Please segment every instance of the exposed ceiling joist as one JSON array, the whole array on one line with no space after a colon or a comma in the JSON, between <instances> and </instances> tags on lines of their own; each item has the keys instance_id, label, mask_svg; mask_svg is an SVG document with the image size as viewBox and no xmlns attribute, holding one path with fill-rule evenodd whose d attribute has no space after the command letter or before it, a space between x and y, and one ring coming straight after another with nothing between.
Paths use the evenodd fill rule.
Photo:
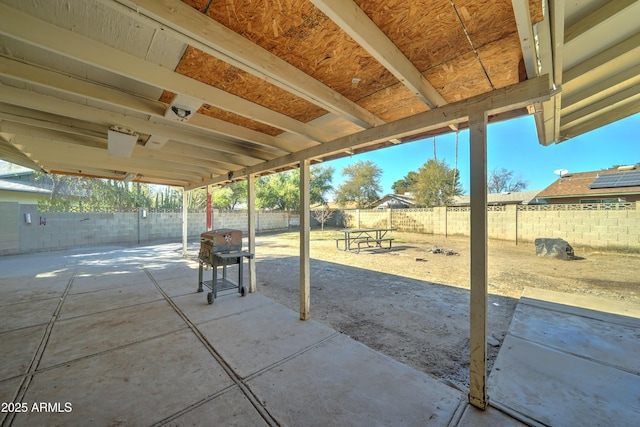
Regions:
<instances>
[{"instance_id":1,"label":"exposed ceiling joist","mask_svg":"<svg viewBox=\"0 0 640 427\"><path fill-rule=\"evenodd\" d=\"M0 55L0 75L24 82L40 86L104 103L110 106L153 116L158 121L164 121L166 105L160 102L147 99L70 76L18 61ZM207 131L211 132L212 137L224 136L265 146L276 148L284 152L289 152L299 148L297 144L208 116L196 114L187 122L176 123L177 127L200 132Z\"/></svg>"},{"instance_id":2,"label":"exposed ceiling joist","mask_svg":"<svg viewBox=\"0 0 640 427\"><path fill-rule=\"evenodd\" d=\"M205 103L280 129L305 136L313 141L324 142L327 138L323 131L279 113L209 85L205 84L110 47L98 42L40 20L9 7L0 3L0 34L7 34L22 41L49 51L55 52L105 70L176 93L183 93Z\"/></svg>"},{"instance_id":3,"label":"exposed ceiling joist","mask_svg":"<svg viewBox=\"0 0 640 427\"><path fill-rule=\"evenodd\" d=\"M592 102L583 108L569 114L562 115L562 129L565 130L587 121L599 120L594 116L606 111L615 109L623 105L630 103L637 103L640 97L640 86L633 86L615 93L608 97L602 99L596 102Z\"/></svg>"},{"instance_id":4,"label":"exposed ceiling joist","mask_svg":"<svg viewBox=\"0 0 640 427\"><path fill-rule=\"evenodd\" d=\"M306 100L328 111L343 117L364 128L380 125L383 121L362 107L283 60L215 21L179 0L125 0L120 2L127 5L127 13L139 20L146 17L151 20L151 24L173 32L178 39L257 77L268 80L273 84ZM101 0L113 8L113 1Z\"/></svg>"},{"instance_id":5,"label":"exposed ceiling joist","mask_svg":"<svg viewBox=\"0 0 640 427\"><path fill-rule=\"evenodd\" d=\"M565 29L564 43L567 44L621 12L637 2L637 0L617 0L613 1L609 1L595 11L589 14Z\"/></svg>"},{"instance_id":6,"label":"exposed ceiling joist","mask_svg":"<svg viewBox=\"0 0 640 427\"><path fill-rule=\"evenodd\" d=\"M512 0L512 5L514 12L524 62L528 77L532 78L538 75L538 58L537 56L535 35L533 29L529 5L528 2L523 2L519 0Z\"/></svg>"},{"instance_id":7,"label":"exposed ceiling joist","mask_svg":"<svg viewBox=\"0 0 640 427\"><path fill-rule=\"evenodd\" d=\"M36 110L44 111L53 114L60 114L64 116L90 122L101 123L108 127L114 124L133 129L140 133L151 135L157 133L169 138L182 141L188 144L200 146L237 155L266 160L276 157L274 153L264 150L218 141L214 144L211 138L199 133L183 131L171 126L151 120L144 120L133 117L121 115L105 110L81 105L32 92L0 85L3 89L0 93L0 101Z\"/></svg>"},{"instance_id":8,"label":"exposed ceiling joist","mask_svg":"<svg viewBox=\"0 0 640 427\"><path fill-rule=\"evenodd\" d=\"M352 38L362 46L401 82L432 109L448 104L438 92L424 77L398 48L362 10L353 0L309 0L320 10L339 26Z\"/></svg>"},{"instance_id":9,"label":"exposed ceiling joist","mask_svg":"<svg viewBox=\"0 0 640 427\"><path fill-rule=\"evenodd\" d=\"M624 90L633 86L640 86L640 63L619 73L606 78L596 83L591 84L580 90L563 97L562 110L564 115L571 113L577 109L582 108L590 103L612 95L619 91Z\"/></svg>"},{"instance_id":10,"label":"exposed ceiling joist","mask_svg":"<svg viewBox=\"0 0 640 427\"><path fill-rule=\"evenodd\" d=\"M607 73L619 66L620 62L631 62L640 58L640 31L634 35L599 53L592 56L568 70L564 73L565 84L570 84L575 80L581 80L589 78L590 75L596 73Z\"/></svg>"},{"instance_id":11,"label":"exposed ceiling joist","mask_svg":"<svg viewBox=\"0 0 640 427\"><path fill-rule=\"evenodd\" d=\"M563 127L562 131L566 138L571 138L594 130L600 128L604 125L623 119L638 113L638 106L640 103L640 96L635 96L635 97L625 99L617 104L603 104L607 111L601 111L595 119L582 121L578 124L571 126Z\"/></svg>"},{"instance_id":12,"label":"exposed ceiling joist","mask_svg":"<svg viewBox=\"0 0 640 427\"><path fill-rule=\"evenodd\" d=\"M65 161L58 160L58 165L64 165L71 170L81 170L85 165L89 167L93 164L99 164L103 169L114 170L122 170L139 174L160 177L165 173L173 178L188 182L210 176L210 172L205 168L191 168L187 170L174 169L167 172L167 166L162 160L148 159L142 161L135 156L130 158L114 158L103 155L103 150L97 148L59 141L54 146L49 140L22 135L18 135L12 140L12 144L18 147L29 155L45 158L57 157ZM137 151L142 147L136 147Z\"/></svg>"}]
</instances>

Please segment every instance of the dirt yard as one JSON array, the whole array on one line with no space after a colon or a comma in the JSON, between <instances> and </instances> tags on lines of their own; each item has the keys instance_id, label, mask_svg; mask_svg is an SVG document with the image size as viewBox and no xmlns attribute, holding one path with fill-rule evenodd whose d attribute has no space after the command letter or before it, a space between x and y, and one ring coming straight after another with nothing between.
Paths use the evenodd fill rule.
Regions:
<instances>
[{"instance_id":1,"label":"dirt yard","mask_svg":"<svg viewBox=\"0 0 640 427\"><path fill-rule=\"evenodd\" d=\"M311 317L322 322L378 351L452 385L467 389L469 380L469 239L462 237L446 237L393 232L393 250L363 250L358 254L337 250L333 239L342 235L335 230L315 231L311 232ZM640 303L640 255L576 251L579 260L569 261L537 257L533 243L516 245L510 242L489 241L489 367L491 367L509 327L518 300L524 289L532 287L609 299ZM258 235L256 241L258 291L294 310L299 311L299 241L297 232ZM435 247L452 250L459 255L438 254L428 251Z\"/></svg>"}]
</instances>

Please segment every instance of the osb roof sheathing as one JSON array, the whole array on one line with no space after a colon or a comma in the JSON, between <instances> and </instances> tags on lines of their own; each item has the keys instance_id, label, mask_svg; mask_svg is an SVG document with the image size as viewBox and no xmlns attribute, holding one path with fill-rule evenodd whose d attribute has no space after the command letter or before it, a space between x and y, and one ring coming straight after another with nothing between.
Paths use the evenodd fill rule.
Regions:
<instances>
[{"instance_id":1,"label":"osb roof sheathing","mask_svg":"<svg viewBox=\"0 0 640 427\"><path fill-rule=\"evenodd\" d=\"M438 91L447 102L454 102L519 82L525 78L520 47L511 0L354 0L357 4ZM397 120L430 109L425 104L334 23L307 0L254 1L248 0L183 0L184 2L301 70L369 111L386 122ZM325 114L324 109L194 48L188 47L176 71L301 121L308 122ZM210 106L203 106L201 113L271 135L280 134L280 130ZM542 19L541 0L530 1L532 20L536 22ZM162 101L170 101L172 95L165 92Z\"/></svg>"}]
</instances>

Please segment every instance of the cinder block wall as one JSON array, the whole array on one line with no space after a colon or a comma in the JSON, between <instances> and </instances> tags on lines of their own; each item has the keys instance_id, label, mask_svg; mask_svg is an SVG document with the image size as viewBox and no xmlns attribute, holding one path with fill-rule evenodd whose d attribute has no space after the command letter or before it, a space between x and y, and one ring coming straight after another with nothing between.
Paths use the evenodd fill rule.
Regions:
<instances>
[{"instance_id":1,"label":"cinder block wall","mask_svg":"<svg viewBox=\"0 0 640 427\"><path fill-rule=\"evenodd\" d=\"M489 238L520 243L529 243L540 237L554 237L566 239L573 247L632 252L640 252L640 211L636 203L616 206L551 205L533 206L510 205L506 206L489 206L487 215L488 233ZM470 236L470 209L466 207L437 207L432 209L362 210L344 210L341 215L347 228L369 228L386 227L383 217L390 218L390 226L404 232L430 233L448 236Z\"/></svg>"},{"instance_id":2,"label":"cinder block wall","mask_svg":"<svg viewBox=\"0 0 640 427\"><path fill-rule=\"evenodd\" d=\"M30 225L23 221L19 221L19 248L11 253L25 253L51 250L68 249L78 247L110 245L131 245L155 242L180 241L182 234L182 213L156 213L148 212L144 218L142 212L118 213L64 213L38 212L37 205L20 205L18 218L24 218L27 213L31 216L32 221ZM188 236L195 238L206 228L206 218L204 213L188 213Z\"/></svg>"},{"instance_id":3,"label":"cinder block wall","mask_svg":"<svg viewBox=\"0 0 640 427\"><path fill-rule=\"evenodd\" d=\"M0 202L0 255L67 249L79 247L114 245L131 245L161 242L180 242L182 238L182 212L155 213L147 211L145 216L142 209L138 212L118 213L60 213L38 212L37 205L24 205L13 202ZM299 226L299 215L279 212L257 212L257 231L280 229ZM213 228L234 228L247 232L247 213L227 212L214 212ZM197 239L202 232L206 230L206 213L188 213L188 238ZM25 214L30 214L31 223L27 223Z\"/></svg>"},{"instance_id":4,"label":"cinder block wall","mask_svg":"<svg viewBox=\"0 0 640 427\"><path fill-rule=\"evenodd\" d=\"M640 252L640 210L636 209L614 210L563 210L551 211L528 209L518 210L518 232L517 236L519 242L531 242L538 237L556 237L566 239L573 247L583 247L621 251Z\"/></svg>"},{"instance_id":5,"label":"cinder block wall","mask_svg":"<svg viewBox=\"0 0 640 427\"><path fill-rule=\"evenodd\" d=\"M15 202L5 202L0 204L0 255L15 253L19 252L20 246L19 216L20 212L19 203Z\"/></svg>"},{"instance_id":6,"label":"cinder block wall","mask_svg":"<svg viewBox=\"0 0 640 427\"><path fill-rule=\"evenodd\" d=\"M0 202L0 255L64 249L87 246L144 244L153 242L182 241L182 213L147 213L146 219L141 212L125 213L39 213L36 205L21 205L15 202ZM539 237L557 237L565 239L574 247L633 252L640 252L640 211L635 203L609 210L597 206L592 210L583 210L584 206L576 205L510 206L488 208L488 234L490 238L527 244ZM428 209L368 210L338 210L334 216L336 225L347 228L364 228L393 227L401 231L442 235L470 235L470 209L462 207L437 207ZM287 229L299 226L299 215L282 212L256 212L256 231ZM247 213L214 212L213 228L234 228L247 232ZM202 213L188 213L188 237L193 239L206 229L206 215ZM31 224L27 223L26 214L30 214Z\"/></svg>"}]
</instances>

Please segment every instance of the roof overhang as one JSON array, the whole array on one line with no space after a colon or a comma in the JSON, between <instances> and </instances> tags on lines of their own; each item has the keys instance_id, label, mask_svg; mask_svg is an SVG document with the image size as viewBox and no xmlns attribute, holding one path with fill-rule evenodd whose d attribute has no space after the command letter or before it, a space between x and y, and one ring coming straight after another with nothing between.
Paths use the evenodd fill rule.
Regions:
<instances>
[{"instance_id":1,"label":"roof overhang","mask_svg":"<svg viewBox=\"0 0 640 427\"><path fill-rule=\"evenodd\" d=\"M584 0L577 2L558 0L544 2L544 18L541 22L531 25L528 8L522 6L522 2L513 0L523 54L528 78L549 73L551 77L550 84L554 94L549 101L535 105L534 112L539 141L543 146L564 141L640 112L640 28L637 23L640 12L640 2L633 0L604 1L598 0Z\"/></svg>"}]
</instances>

